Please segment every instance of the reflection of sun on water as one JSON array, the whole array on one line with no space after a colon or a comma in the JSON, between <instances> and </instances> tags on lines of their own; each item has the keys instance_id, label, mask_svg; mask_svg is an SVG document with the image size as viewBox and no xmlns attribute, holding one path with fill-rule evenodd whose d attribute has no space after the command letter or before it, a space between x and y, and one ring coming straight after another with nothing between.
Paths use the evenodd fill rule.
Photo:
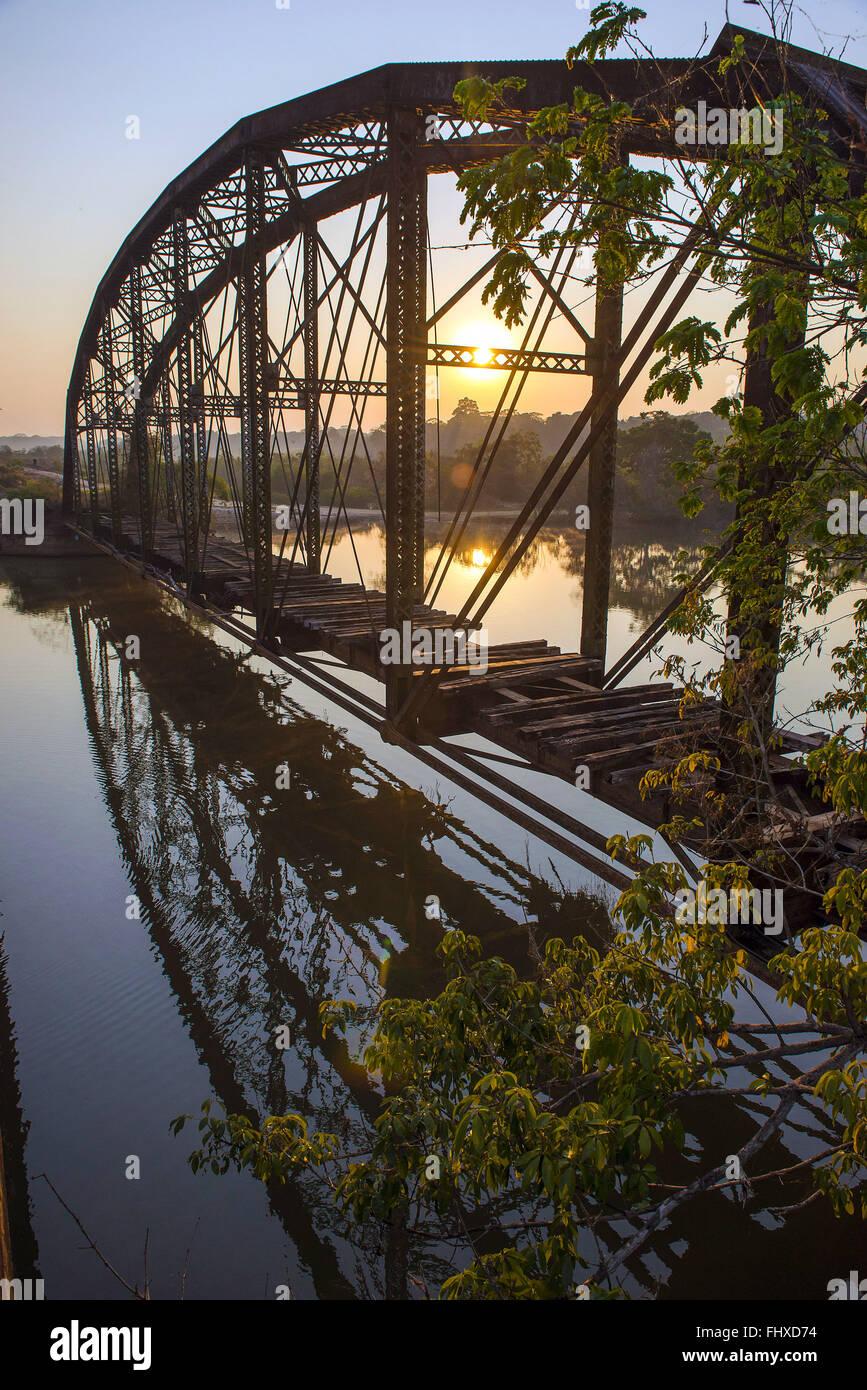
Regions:
<instances>
[{"instance_id":1,"label":"reflection of sun on water","mask_svg":"<svg viewBox=\"0 0 867 1390\"><path fill-rule=\"evenodd\" d=\"M474 549L472 552L472 566L478 568L484 568L488 565L490 558L482 549Z\"/></svg>"}]
</instances>

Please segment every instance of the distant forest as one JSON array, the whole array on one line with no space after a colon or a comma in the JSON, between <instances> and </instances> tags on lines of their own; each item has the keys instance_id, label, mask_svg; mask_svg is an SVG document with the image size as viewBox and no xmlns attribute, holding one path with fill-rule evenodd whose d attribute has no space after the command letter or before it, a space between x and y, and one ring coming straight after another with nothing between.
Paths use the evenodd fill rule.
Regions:
<instances>
[{"instance_id":1,"label":"distant forest","mask_svg":"<svg viewBox=\"0 0 867 1390\"><path fill-rule=\"evenodd\" d=\"M727 432L724 422L709 412L673 415L659 410L622 420L618 433L616 506L618 517L678 519L681 487L673 472L676 461L691 458L699 441L721 442ZM514 414L503 437L477 505L483 511L514 510L528 495L579 414L556 413L547 417L534 413ZM438 485L443 510L451 513L467 487L492 415L479 410L476 401L463 397L449 419L439 425L429 419L426 430L427 473L426 502L428 509L436 509ZM385 429L383 425L365 435L366 451L359 443L348 483L344 480L344 499L347 507L375 507L377 494L385 496ZM339 467L346 431L329 430L330 451L324 447L321 461L322 497L330 496L333 485L332 455ZM563 497L562 510L571 512L587 498L587 469L585 464ZM272 490L276 501L286 496L285 453L283 463L277 460L272 471ZM728 509L708 494L705 521L724 524ZM286 437L294 463L303 443L303 435Z\"/></svg>"},{"instance_id":2,"label":"distant forest","mask_svg":"<svg viewBox=\"0 0 867 1390\"><path fill-rule=\"evenodd\" d=\"M616 512L618 520L647 517L677 521L681 489L673 471L675 462L691 457L699 441L723 442L726 423L709 412L673 415L660 410L621 420L618 433ZM579 413L543 415L535 413L516 413L509 423L478 502L478 511L513 510L525 500ZM428 420L426 430L427 474L426 505L435 511L439 498L444 513L451 513L471 480L479 449L493 418L468 397L461 399L448 420ZM385 495L385 425L369 431L356 444L354 462L347 482L340 455L351 448L355 435L344 428L331 428L321 456L321 494L324 501L332 496L335 462L344 480L344 500L347 508L377 508L377 498ZM52 498L54 491L42 472L61 472L63 447L15 439L0 445L0 491L20 491L23 483L35 492ZM279 435L273 442L272 495L276 505L290 497L287 484L301 456L304 440L302 430ZM585 465L564 496L564 512L586 501L587 469ZM708 495L705 520L711 524L725 524L728 508ZM228 436L237 480L240 476L240 435ZM218 497L229 498L225 462L220 458Z\"/></svg>"}]
</instances>

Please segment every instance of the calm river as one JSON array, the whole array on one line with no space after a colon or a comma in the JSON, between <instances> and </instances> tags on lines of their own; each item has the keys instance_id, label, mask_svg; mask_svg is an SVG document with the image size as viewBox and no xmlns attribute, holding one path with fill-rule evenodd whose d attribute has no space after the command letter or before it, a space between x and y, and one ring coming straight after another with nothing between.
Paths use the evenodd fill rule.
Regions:
<instances>
[{"instance_id":1,"label":"calm river","mask_svg":"<svg viewBox=\"0 0 867 1390\"><path fill-rule=\"evenodd\" d=\"M47 1298L126 1298L40 1175L47 1175L104 1253L130 1282L143 1282L145 1253L154 1298L274 1299L276 1285L288 1284L295 1299L416 1297L419 1270L434 1288L442 1274L434 1252L347 1230L322 1192L305 1182L270 1191L248 1176L193 1176L186 1162L194 1135L170 1136L169 1121L211 1096L258 1117L293 1109L360 1149L381 1093L357 1062L359 1035L346 1047L322 1039L316 1009L328 997L356 999L363 1032L383 995L426 994L440 987L435 950L444 924L425 919L423 900L435 893L447 924L461 924L520 967L526 961L526 920L547 934L605 936L609 889L297 682L274 670L107 558L0 563L0 730L0 1112L19 1273L40 1272ZM629 1269L629 1292L643 1298L827 1299L826 1284L864 1260L860 1222L835 1222L815 1203L785 1221L719 1196L677 1217ZM489 619L491 641L538 635L574 651L580 608L580 569L572 539L547 533ZM641 544L624 537L616 550L610 657L624 650L670 595L676 541ZM694 1153L722 1157L744 1141L748 1113L735 1105L704 1111L700 1102L684 1118ZM771 1155L781 1168L826 1144L823 1116L804 1107ZM454 611L492 542L476 533L438 602ZM369 581L382 574L382 534L372 526L355 539ZM805 707L822 673L816 668L789 676L783 697L793 711ZM343 536L328 562L331 573L355 577L353 550ZM141 660L122 664L117 650L129 632L141 637ZM563 784L557 799L587 819L588 800ZM607 834L624 825L618 812L597 808L593 824ZM275 791L274 768L290 765L291 787ZM280 1051L273 1038L287 1026L292 1046ZM140 1178L126 1177L132 1155L140 1160Z\"/></svg>"}]
</instances>

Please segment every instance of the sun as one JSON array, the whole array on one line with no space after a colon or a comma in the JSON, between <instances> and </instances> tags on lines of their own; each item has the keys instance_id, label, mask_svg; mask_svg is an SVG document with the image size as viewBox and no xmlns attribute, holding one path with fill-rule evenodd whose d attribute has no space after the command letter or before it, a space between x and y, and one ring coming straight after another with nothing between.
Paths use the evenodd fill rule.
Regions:
<instances>
[{"instance_id":1,"label":"sun","mask_svg":"<svg viewBox=\"0 0 867 1390\"><path fill-rule=\"evenodd\" d=\"M485 366L491 362L494 350L508 346L508 332L496 321L477 320L461 331L460 342L475 349L472 365L467 364L470 371L475 366Z\"/></svg>"}]
</instances>

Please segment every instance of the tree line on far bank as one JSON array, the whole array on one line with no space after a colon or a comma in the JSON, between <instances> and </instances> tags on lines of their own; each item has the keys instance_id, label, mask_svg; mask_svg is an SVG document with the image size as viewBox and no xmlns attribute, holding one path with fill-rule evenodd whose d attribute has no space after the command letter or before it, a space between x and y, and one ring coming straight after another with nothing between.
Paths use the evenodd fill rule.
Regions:
<instances>
[{"instance_id":1,"label":"tree line on far bank","mask_svg":"<svg viewBox=\"0 0 867 1390\"><path fill-rule=\"evenodd\" d=\"M654 410L622 423L618 432L616 500L617 519L651 518L678 520L682 488L675 466L692 459L697 445L714 441L716 418ZM546 418L533 412L516 415L499 446L477 505L480 510L513 510L526 500L578 413L571 415L555 414ZM470 484L492 415L481 412L473 399L463 398L439 431L439 468L435 424L427 423L426 507L434 511L440 501L443 511L451 514ZM360 444L347 479L345 465L341 471L343 501L347 507L376 508L385 495L385 426L366 434L367 455ZM278 459L272 467L272 492L276 501L286 498L298 457L293 456L291 469ZM587 472L584 468L564 495L562 506L566 512L587 501ZM322 500L331 496L334 488L334 465L326 447L320 461ZM724 525L730 508L707 491L705 521ZM335 431L332 449L339 468L344 435ZM711 430L701 427L711 420Z\"/></svg>"},{"instance_id":2,"label":"tree line on far bank","mask_svg":"<svg viewBox=\"0 0 867 1390\"><path fill-rule=\"evenodd\" d=\"M707 414L673 414L657 409L621 422L618 434L615 506L618 520L640 519L678 520L681 489L676 465L692 459L697 445L716 442L718 419ZM479 510L513 510L526 499L576 416L557 413L547 417L528 412L515 415L499 447L478 503ZM427 422L426 508L451 514L471 482L481 446L492 416L480 411L474 399L463 398L439 430L439 467L436 422ZM376 510L385 496L385 425L371 431L356 445L354 462L348 473L339 460L346 438L345 429L332 430L321 455L321 496L325 505L334 493L335 462L340 473L345 506ZM61 472L62 447L16 450L0 447L0 490L16 494L39 495L59 502L60 486L30 470ZM303 451L303 433L289 435L290 454L274 446L272 468L272 498L277 505L292 496L293 478ZM581 471L563 498L562 509L570 512L587 500L587 469ZM704 520L721 526L729 520L727 504L708 494ZM231 498L226 462L221 453L213 495L223 502ZM162 466L156 437L151 442L152 466ZM240 479L240 458L232 457L236 484ZM128 496L127 503L135 511L135 495Z\"/></svg>"}]
</instances>

